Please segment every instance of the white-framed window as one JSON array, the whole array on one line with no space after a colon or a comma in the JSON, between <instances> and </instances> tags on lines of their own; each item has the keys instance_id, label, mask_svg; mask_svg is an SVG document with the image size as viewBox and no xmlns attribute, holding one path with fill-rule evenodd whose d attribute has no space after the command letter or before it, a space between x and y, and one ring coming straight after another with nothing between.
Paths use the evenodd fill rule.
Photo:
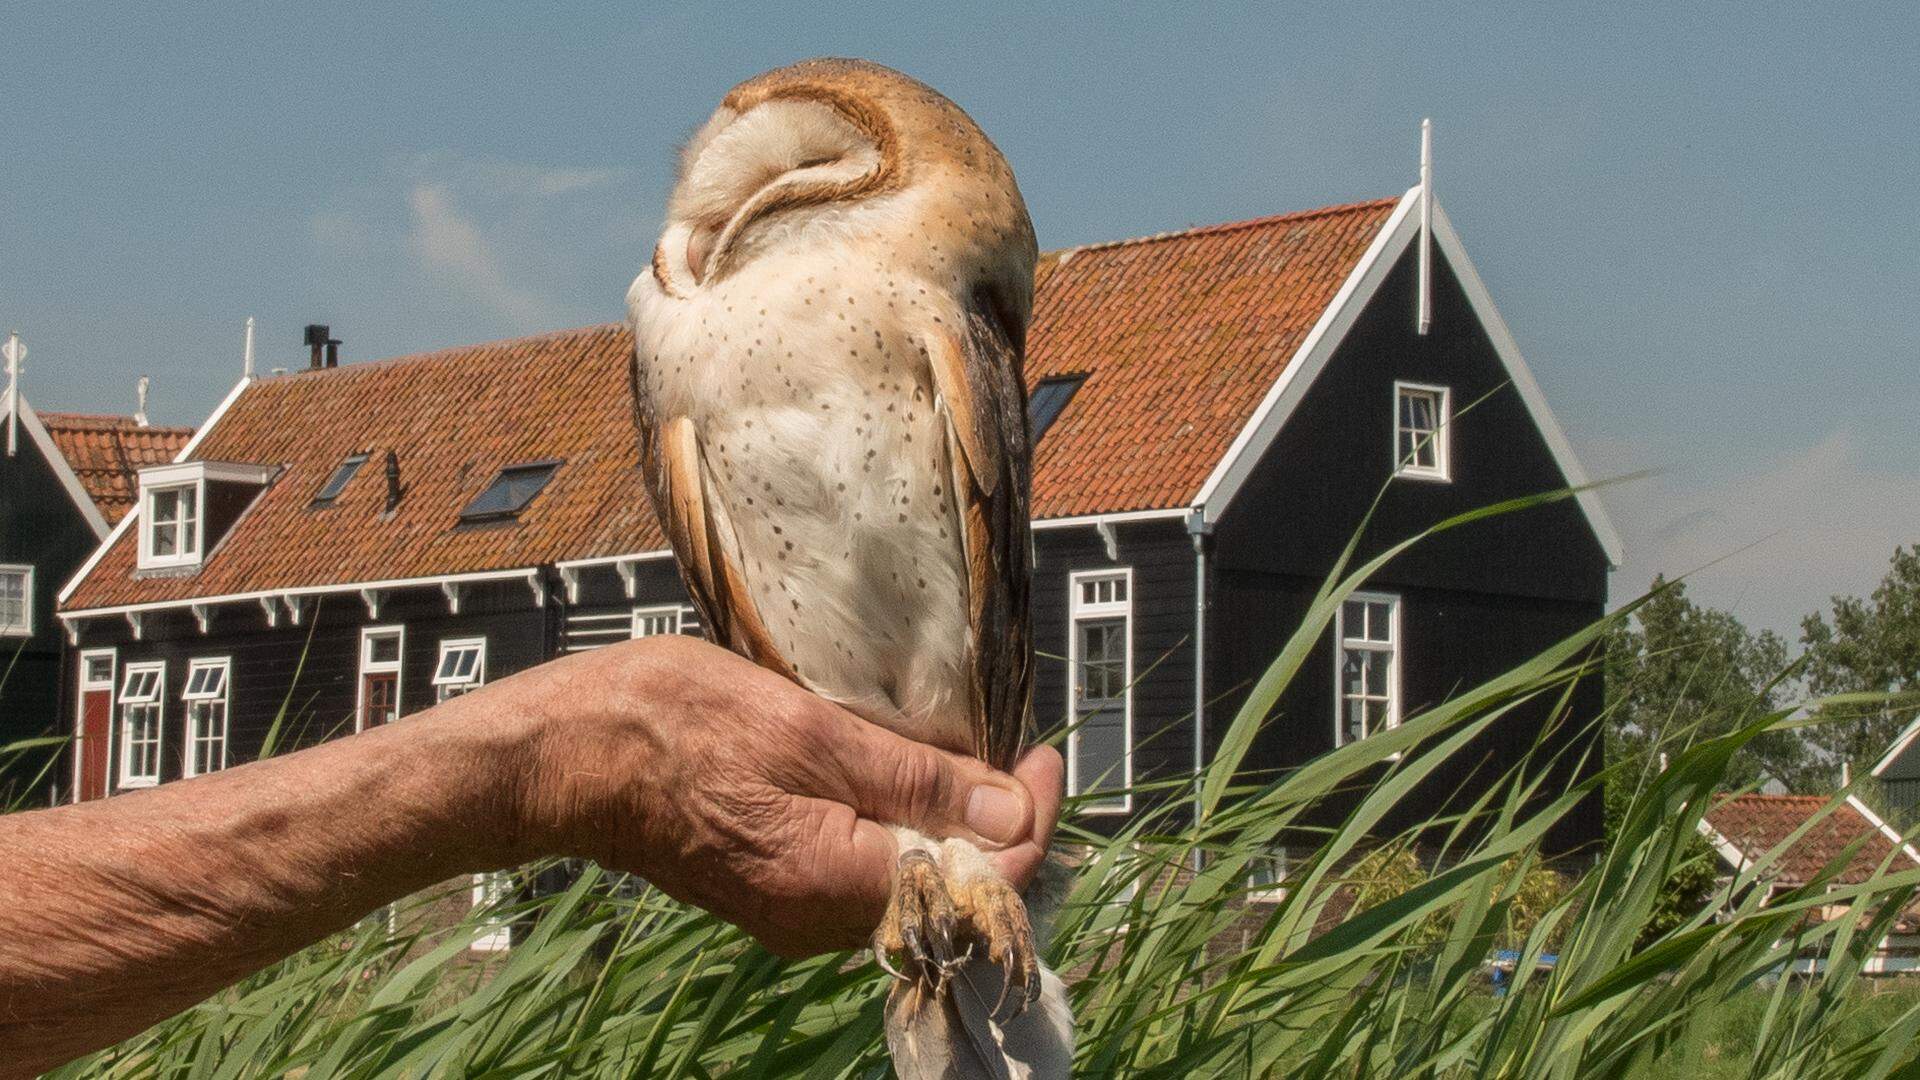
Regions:
<instances>
[{"instance_id":1,"label":"white-framed window","mask_svg":"<svg viewBox=\"0 0 1920 1080\"><path fill-rule=\"evenodd\" d=\"M632 613L631 636L635 638L650 636L679 633L681 628L681 608L677 606L636 607Z\"/></svg>"},{"instance_id":2,"label":"white-framed window","mask_svg":"<svg viewBox=\"0 0 1920 1080\"><path fill-rule=\"evenodd\" d=\"M248 485L256 490L269 482L275 471L273 467L209 461L186 461L146 467L139 472L138 568L196 567L203 559L208 545L204 517L209 483Z\"/></svg>"},{"instance_id":3,"label":"white-framed window","mask_svg":"<svg viewBox=\"0 0 1920 1080\"><path fill-rule=\"evenodd\" d=\"M34 567L24 564L0 564L0 636L31 636L34 630L33 601Z\"/></svg>"},{"instance_id":4,"label":"white-framed window","mask_svg":"<svg viewBox=\"0 0 1920 1080\"><path fill-rule=\"evenodd\" d=\"M181 693L187 716L187 750L184 771L188 777L225 769L229 762L227 744L231 657L194 659L190 661L186 684Z\"/></svg>"},{"instance_id":5,"label":"white-framed window","mask_svg":"<svg viewBox=\"0 0 1920 1080\"><path fill-rule=\"evenodd\" d=\"M1131 644L1132 570L1128 568L1070 574L1069 582L1069 681L1068 792L1075 795L1111 791L1115 794L1081 804L1088 812L1126 812L1131 810L1132 756L1131 686L1134 676Z\"/></svg>"},{"instance_id":6,"label":"white-framed window","mask_svg":"<svg viewBox=\"0 0 1920 1080\"><path fill-rule=\"evenodd\" d=\"M1248 899L1257 902L1276 902L1285 898L1286 892L1286 882L1290 872L1289 853L1285 845L1279 845L1256 857L1250 862L1248 876Z\"/></svg>"},{"instance_id":7,"label":"white-framed window","mask_svg":"<svg viewBox=\"0 0 1920 1080\"><path fill-rule=\"evenodd\" d=\"M1401 641L1401 601L1396 595L1357 592L1344 601L1335 618L1336 662L1336 692L1335 743L1340 746L1397 725L1400 720Z\"/></svg>"},{"instance_id":8,"label":"white-framed window","mask_svg":"<svg viewBox=\"0 0 1920 1080\"><path fill-rule=\"evenodd\" d=\"M402 664L404 652L404 626L363 627L361 636L356 726L360 730L396 721L401 715Z\"/></svg>"},{"instance_id":9,"label":"white-framed window","mask_svg":"<svg viewBox=\"0 0 1920 1080\"><path fill-rule=\"evenodd\" d=\"M505 904L511 900L515 885L514 871L494 871L473 874L472 903L473 908ZM484 952L505 951L511 947L512 940L511 923L502 917L485 920L470 946L471 950Z\"/></svg>"},{"instance_id":10,"label":"white-framed window","mask_svg":"<svg viewBox=\"0 0 1920 1080\"><path fill-rule=\"evenodd\" d=\"M119 696L121 720L120 787L150 787L159 781L163 729L165 662L127 664Z\"/></svg>"},{"instance_id":11,"label":"white-framed window","mask_svg":"<svg viewBox=\"0 0 1920 1080\"><path fill-rule=\"evenodd\" d=\"M442 640L432 683L435 689L436 703L469 692L485 682L486 642L484 637Z\"/></svg>"},{"instance_id":12,"label":"white-framed window","mask_svg":"<svg viewBox=\"0 0 1920 1080\"><path fill-rule=\"evenodd\" d=\"M1395 382L1395 475L1443 481L1450 479L1450 390L1445 387L1402 382Z\"/></svg>"},{"instance_id":13,"label":"white-framed window","mask_svg":"<svg viewBox=\"0 0 1920 1080\"><path fill-rule=\"evenodd\" d=\"M201 556L200 504L201 484L190 483L148 489L145 493L145 521L142 533L140 566L164 566L197 563Z\"/></svg>"}]
</instances>

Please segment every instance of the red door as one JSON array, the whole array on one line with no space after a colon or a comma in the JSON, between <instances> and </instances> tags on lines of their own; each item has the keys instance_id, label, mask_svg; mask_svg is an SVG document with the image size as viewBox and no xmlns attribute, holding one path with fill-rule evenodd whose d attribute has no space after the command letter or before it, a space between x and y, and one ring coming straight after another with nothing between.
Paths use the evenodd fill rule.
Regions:
<instances>
[{"instance_id":1,"label":"red door","mask_svg":"<svg viewBox=\"0 0 1920 1080\"><path fill-rule=\"evenodd\" d=\"M79 798L84 801L105 797L109 790L111 705L112 689L84 691L82 698L82 724L80 746Z\"/></svg>"},{"instance_id":2,"label":"red door","mask_svg":"<svg viewBox=\"0 0 1920 1080\"><path fill-rule=\"evenodd\" d=\"M364 675L362 693L363 710L362 727L366 728L392 722L398 718L397 686L398 678L397 673L375 673Z\"/></svg>"}]
</instances>

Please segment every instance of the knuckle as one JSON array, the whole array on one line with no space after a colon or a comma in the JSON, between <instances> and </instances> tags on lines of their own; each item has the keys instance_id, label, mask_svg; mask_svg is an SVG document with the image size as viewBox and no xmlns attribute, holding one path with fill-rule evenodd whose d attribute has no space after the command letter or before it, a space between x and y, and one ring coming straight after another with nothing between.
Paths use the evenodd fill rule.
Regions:
<instances>
[{"instance_id":1,"label":"knuckle","mask_svg":"<svg viewBox=\"0 0 1920 1080\"><path fill-rule=\"evenodd\" d=\"M932 822L942 816L950 797L953 784L951 771L935 753L911 746L904 746L896 753L893 765L893 790L900 811L909 818L908 824Z\"/></svg>"}]
</instances>

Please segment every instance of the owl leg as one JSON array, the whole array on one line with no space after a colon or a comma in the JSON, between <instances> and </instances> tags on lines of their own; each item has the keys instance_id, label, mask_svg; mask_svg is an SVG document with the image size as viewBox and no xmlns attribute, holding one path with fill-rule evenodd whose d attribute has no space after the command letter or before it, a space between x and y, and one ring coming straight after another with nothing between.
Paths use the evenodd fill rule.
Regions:
<instances>
[{"instance_id":1,"label":"owl leg","mask_svg":"<svg viewBox=\"0 0 1920 1080\"><path fill-rule=\"evenodd\" d=\"M871 942L878 963L897 978L929 987L938 995L957 965L967 957L957 947L958 916L937 858L938 846L909 831L898 830L902 852L897 863L893 893L886 913ZM890 961L897 956L899 966Z\"/></svg>"},{"instance_id":2,"label":"owl leg","mask_svg":"<svg viewBox=\"0 0 1920 1080\"><path fill-rule=\"evenodd\" d=\"M992 1016L997 1019L1017 1018L1040 994L1042 987L1035 938L1022 896L992 867L981 850L966 841L948 840L942 844L943 862L960 929L960 940L970 950L977 949L1002 976ZM1002 1013L1011 999L1012 1011L1003 1018Z\"/></svg>"},{"instance_id":3,"label":"owl leg","mask_svg":"<svg viewBox=\"0 0 1920 1080\"><path fill-rule=\"evenodd\" d=\"M1035 938L1021 897L973 844L961 840L932 841L905 829L897 831L901 846L892 900L871 942L878 963L897 978L938 998L956 973L974 969L968 960L983 957L998 979L991 1016L999 1019L1011 1003L1007 1018L1020 1016L1042 990Z\"/></svg>"}]
</instances>

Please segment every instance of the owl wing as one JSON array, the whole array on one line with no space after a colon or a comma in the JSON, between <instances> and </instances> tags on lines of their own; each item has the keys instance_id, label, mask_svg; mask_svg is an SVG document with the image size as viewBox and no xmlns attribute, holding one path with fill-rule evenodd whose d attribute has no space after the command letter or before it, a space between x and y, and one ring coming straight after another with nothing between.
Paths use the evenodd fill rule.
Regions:
<instances>
[{"instance_id":1,"label":"owl wing","mask_svg":"<svg viewBox=\"0 0 1920 1080\"><path fill-rule=\"evenodd\" d=\"M1008 316L982 289L974 291L959 329L939 328L929 334L928 351L941 410L948 424L948 442L967 570L970 661L974 708L972 720L975 753L997 768L1009 768L1025 746L1031 691L1033 658L1029 603L1031 563L1030 507L1030 441L1024 384L1024 320Z\"/></svg>"},{"instance_id":2,"label":"owl wing","mask_svg":"<svg viewBox=\"0 0 1920 1080\"><path fill-rule=\"evenodd\" d=\"M640 422L642 462L657 513L675 554L687 588L713 640L760 665L798 682L786 659L773 642L749 596L742 572L738 543L723 503L713 497L713 483L693 420L684 416L672 417L656 425L643 415Z\"/></svg>"}]
</instances>

